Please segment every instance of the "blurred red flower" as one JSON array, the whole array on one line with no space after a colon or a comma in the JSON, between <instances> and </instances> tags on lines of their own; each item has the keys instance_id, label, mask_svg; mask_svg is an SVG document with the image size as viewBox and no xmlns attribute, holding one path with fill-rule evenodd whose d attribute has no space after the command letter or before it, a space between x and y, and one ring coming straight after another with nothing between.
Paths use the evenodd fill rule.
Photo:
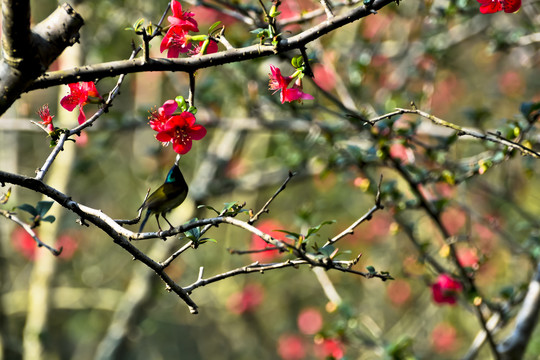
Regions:
<instances>
[{"instance_id":1,"label":"blurred red flower","mask_svg":"<svg viewBox=\"0 0 540 360\"><path fill-rule=\"evenodd\" d=\"M278 341L278 347L277 351L280 357L284 360L299 360L304 359L306 355L306 351L304 341L300 336L296 335L289 334L281 335Z\"/></svg>"},{"instance_id":2,"label":"blurred red flower","mask_svg":"<svg viewBox=\"0 0 540 360\"><path fill-rule=\"evenodd\" d=\"M263 250L269 247L269 250L259 252L255 252L249 255L253 262L258 261L263 263L271 261L279 255L279 251L272 246L267 243L257 235L253 234L251 241L250 250ZM269 235L278 240L282 241L286 240L284 233L275 230L283 229L283 225L278 222L274 220L262 220L257 227L259 230Z\"/></svg>"},{"instance_id":3,"label":"blurred red flower","mask_svg":"<svg viewBox=\"0 0 540 360\"><path fill-rule=\"evenodd\" d=\"M387 295L393 305L400 306L406 303L410 299L411 293L411 289L410 285L407 281L403 280L397 280L389 283L387 287Z\"/></svg>"},{"instance_id":4,"label":"blurred red flower","mask_svg":"<svg viewBox=\"0 0 540 360\"><path fill-rule=\"evenodd\" d=\"M233 313L237 314L241 314L255 311L262 302L264 298L264 289L260 284L253 283L245 286L241 291L234 293L230 295L227 301L227 308Z\"/></svg>"},{"instance_id":5,"label":"blurred red flower","mask_svg":"<svg viewBox=\"0 0 540 360\"><path fill-rule=\"evenodd\" d=\"M297 320L297 324L300 332L307 335L311 335L315 334L320 331L323 325L323 319L320 311L314 308L307 308L302 310L298 316Z\"/></svg>"},{"instance_id":6,"label":"blurred red flower","mask_svg":"<svg viewBox=\"0 0 540 360\"><path fill-rule=\"evenodd\" d=\"M458 294L462 291L462 287L461 283L450 276L446 274L440 274L437 279L437 282L432 285L431 288L434 301L439 304L443 304L446 303L452 305L456 303Z\"/></svg>"},{"instance_id":7,"label":"blurred red flower","mask_svg":"<svg viewBox=\"0 0 540 360\"><path fill-rule=\"evenodd\" d=\"M442 354L446 354L449 352L455 351L457 346L457 333L455 328L449 324L445 323L441 323L436 325L431 334L431 339L434 350L438 353Z\"/></svg>"},{"instance_id":8,"label":"blurred red flower","mask_svg":"<svg viewBox=\"0 0 540 360\"><path fill-rule=\"evenodd\" d=\"M315 353L317 357L324 359L332 358L335 359L339 359L343 358L345 353L343 344L340 340L336 339L328 338L330 339L325 339L321 342L316 344L315 349Z\"/></svg>"},{"instance_id":9,"label":"blurred red flower","mask_svg":"<svg viewBox=\"0 0 540 360\"><path fill-rule=\"evenodd\" d=\"M29 260L35 260L37 245L35 241L30 234L20 227L16 227L12 233L11 238L14 249L22 255Z\"/></svg>"}]
</instances>

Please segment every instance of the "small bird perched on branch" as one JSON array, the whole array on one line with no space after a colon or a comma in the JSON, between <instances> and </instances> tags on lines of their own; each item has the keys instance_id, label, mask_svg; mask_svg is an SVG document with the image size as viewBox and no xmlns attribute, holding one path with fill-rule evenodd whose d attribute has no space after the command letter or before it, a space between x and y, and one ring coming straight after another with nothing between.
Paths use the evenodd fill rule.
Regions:
<instances>
[{"instance_id":1,"label":"small bird perched on branch","mask_svg":"<svg viewBox=\"0 0 540 360\"><path fill-rule=\"evenodd\" d=\"M187 196L188 190L188 186L178 166L180 155L177 155L175 163L168 173L164 183L147 198L138 210L148 209L139 230L141 233L150 215L154 214L155 215L159 230L162 231L159 221L159 215L161 215L173 229L173 225L166 219L165 214L169 212L183 203Z\"/></svg>"}]
</instances>

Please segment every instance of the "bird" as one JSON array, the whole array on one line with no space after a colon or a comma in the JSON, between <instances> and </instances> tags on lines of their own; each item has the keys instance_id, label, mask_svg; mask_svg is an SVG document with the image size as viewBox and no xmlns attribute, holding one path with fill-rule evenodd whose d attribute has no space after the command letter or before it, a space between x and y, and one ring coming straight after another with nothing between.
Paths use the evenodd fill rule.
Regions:
<instances>
[{"instance_id":1,"label":"bird","mask_svg":"<svg viewBox=\"0 0 540 360\"><path fill-rule=\"evenodd\" d=\"M177 155L175 163L168 173L164 183L157 189L144 201L139 210L148 209L139 229L141 233L150 215L154 214L155 215L159 230L162 231L159 221L159 215L161 215L170 226L173 229L173 225L166 219L165 215L173 209L183 203L187 196L188 190L188 186L178 165L180 159L180 155Z\"/></svg>"}]
</instances>

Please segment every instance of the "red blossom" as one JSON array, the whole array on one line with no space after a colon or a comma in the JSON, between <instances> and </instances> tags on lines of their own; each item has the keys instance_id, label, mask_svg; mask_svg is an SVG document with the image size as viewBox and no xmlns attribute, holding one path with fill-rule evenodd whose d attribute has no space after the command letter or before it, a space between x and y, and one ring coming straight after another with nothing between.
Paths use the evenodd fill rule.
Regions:
<instances>
[{"instance_id":1,"label":"red blossom","mask_svg":"<svg viewBox=\"0 0 540 360\"><path fill-rule=\"evenodd\" d=\"M262 302L264 298L264 290L261 285L255 284L248 284L239 292L234 293L228 298L227 303L227 308L233 313L237 314L241 314L255 311Z\"/></svg>"},{"instance_id":2,"label":"red blossom","mask_svg":"<svg viewBox=\"0 0 540 360\"><path fill-rule=\"evenodd\" d=\"M314 99L311 95L307 94L302 91L302 84L300 79L297 79L293 87L289 88L288 87L293 78L291 77L283 77L280 69L270 64L271 73L269 75L270 79L269 84L269 90L273 90L275 94L275 92L281 90L280 97L281 103L288 102L306 100L312 100Z\"/></svg>"},{"instance_id":3,"label":"red blossom","mask_svg":"<svg viewBox=\"0 0 540 360\"><path fill-rule=\"evenodd\" d=\"M462 287L461 283L450 276L446 274L440 274L437 279L437 282L431 286L432 291L433 299L436 303L441 304L447 303L451 305L456 304L458 294L462 291Z\"/></svg>"},{"instance_id":4,"label":"red blossom","mask_svg":"<svg viewBox=\"0 0 540 360\"><path fill-rule=\"evenodd\" d=\"M206 134L206 129L201 125L195 123L196 120L194 115L189 112L185 111L180 114L171 116L167 121L159 125L154 125L153 129L159 131L155 138L166 145L172 142L174 151L183 155L190 151L192 144L192 140L201 140Z\"/></svg>"},{"instance_id":5,"label":"red blossom","mask_svg":"<svg viewBox=\"0 0 540 360\"><path fill-rule=\"evenodd\" d=\"M271 261L275 258L280 254L278 250L274 247L270 245L257 235L253 234L250 247L250 250L257 251L250 254L250 255L252 261L267 262ZM276 239L281 241L285 241L285 234L276 230L284 228L280 223L274 220L265 220L260 222L257 228L261 231L271 236ZM263 250L268 248L268 250L264 251ZM256 250L261 250L260 252Z\"/></svg>"},{"instance_id":6,"label":"red blossom","mask_svg":"<svg viewBox=\"0 0 540 360\"><path fill-rule=\"evenodd\" d=\"M194 13L187 11L183 13L182 7L180 2L173 0L171 3L172 16L168 16L168 20L173 27L178 26L182 28L186 31L191 31L198 32L198 25L195 19L193 19Z\"/></svg>"},{"instance_id":7,"label":"red blossom","mask_svg":"<svg viewBox=\"0 0 540 360\"><path fill-rule=\"evenodd\" d=\"M309 335L313 335L317 333L322 329L323 323L323 319L321 314L319 310L315 308L308 308L303 310L298 316L297 320L297 324L300 331L304 334Z\"/></svg>"},{"instance_id":8,"label":"red blossom","mask_svg":"<svg viewBox=\"0 0 540 360\"><path fill-rule=\"evenodd\" d=\"M54 130L54 126L52 122L54 116L51 116L50 113L49 109L48 104L44 104L38 111L38 115L41 117L42 121L41 124L46 127L49 133L53 132Z\"/></svg>"},{"instance_id":9,"label":"red blossom","mask_svg":"<svg viewBox=\"0 0 540 360\"><path fill-rule=\"evenodd\" d=\"M278 340L278 347L277 351L280 357L284 360L299 360L304 359L306 355L306 351L304 342L301 337L297 335L286 334L281 336Z\"/></svg>"},{"instance_id":10,"label":"red blossom","mask_svg":"<svg viewBox=\"0 0 540 360\"><path fill-rule=\"evenodd\" d=\"M167 54L167 58L177 58L180 53L187 53L191 48L191 42L190 44L191 37L186 29L180 26L172 26L167 32L161 43L160 48L160 52L168 50Z\"/></svg>"},{"instance_id":11,"label":"red blossom","mask_svg":"<svg viewBox=\"0 0 540 360\"><path fill-rule=\"evenodd\" d=\"M431 339L433 347L436 352L440 354L447 354L450 352L455 351L458 344L457 333L456 329L452 325L445 323L438 323L432 331L431 335Z\"/></svg>"},{"instance_id":12,"label":"red blossom","mask_svg":"<svg viewBox=\"0 0 540 360\"><path fill-rule=\"evenodd\" d=\"M326 359L331 358L335 359L339 359L343 358L345 353L343 344L340 340L336 339L328 338L330 339L324 339L321 343L316 344L315 351L316 355L320 358Z\"/></svg>"},{"instance_id":13,"label":"red blossom","mask_svg":"<svg viewBox=\"0 0 540 360\"><path fill-rule=\"evenodd\" d=\"M73 83L68 85L70 89L70 93L61 99L60 103L62 107L69 111L73 111L75 107L79 106L80 112L78 119L79 124L86 122L86 117L83 111L83 106L89 103L95 103L100 102L102 98L98 92L95 86L94 82L80 82L78 83Z\"/></svg>"},{"instance_id":14,"label":"red blossom","mask_svg":"<svg viewBox=\"0 0 540 360\"><path fill-rule=\"evenodd\" d=\"M513 13L519 10L521 6L521 0L476 0L481 4L480 9L481 14L489 14L498 12L503 10L507 13Z\"/></svg>"},{"instance_id":15,"label":"red blossom","mask_svg":"<svg viewBox=\"0 0 540 360\"><path fill-rule=\"evenodd\" d=\"M218 52L218 43L210 39L207 41L209 41L207 46L203 54L202 55L215 53ZM203 45L205 41L200 41L198 45L194 46L190 53L191 56L199 55L203 47Z\"/></svg>"},{"instance_id":16,"label":"red blossom","mask_svg":"<svg viewBox=\"0 0 540 360\"><path fill-rule=\"evenodd\" d=\"M35 241L31 235L21 227L16 227L12 233L11 236L12 243L15 250L21 254L27 259L32 261L35 260L37 245Z\"/></svg>"},{"instance_id":17,"label":"red blossom","mask_svg":"<svg viewBox=\"0 0 540 360\"><path fill-rule=\"evenodd\" d=\"M168 100L156 111L152 112L149 118L149 123L151 128L156 131L162 131L164 125L172 116L179 106L175 100Z\"/></svg>"}]
</instances>

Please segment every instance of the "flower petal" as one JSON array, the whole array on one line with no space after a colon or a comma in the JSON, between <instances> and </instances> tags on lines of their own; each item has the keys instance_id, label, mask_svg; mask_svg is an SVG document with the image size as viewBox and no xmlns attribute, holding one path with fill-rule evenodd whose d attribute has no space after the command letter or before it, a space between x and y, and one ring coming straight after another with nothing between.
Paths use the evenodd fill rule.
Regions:
<instances>
[{"instance_id":1,"label":"flower petal","mask_svg":"<svg viewBox=\"0 0 540 360\"><path fill-rule=\"evenodd\" d=\"M85 115L83 110L83 106L80 106L80 112L78 118L78 122L79 124L83 124L86 120L86 115Z\"/></svg>"},{"instance_id":2,"label":"flower petal","mask_svg":"<svg viewBox=\"0 0 540 360\"><path fill-rule=\"evenodd\" d=\"M192 126L189 133L190 133L191 138L194 140L201 140L207 133L207 131L205 127L201 125L197 124L197 125Z\"/></svg>"},{"instance_id":3,"label":"flower petal","mask_svg":"<svg viewBox=\"0 0 540 360\"><path fill-rule=\"evenodd\" d=\"M191 139L187 139L182 143L178 142L176 138L173 141L173 150L177 153L181 155L183 155L187 153L191 150L192 146L192 141Z\"/></svg>"}]
</instances>

